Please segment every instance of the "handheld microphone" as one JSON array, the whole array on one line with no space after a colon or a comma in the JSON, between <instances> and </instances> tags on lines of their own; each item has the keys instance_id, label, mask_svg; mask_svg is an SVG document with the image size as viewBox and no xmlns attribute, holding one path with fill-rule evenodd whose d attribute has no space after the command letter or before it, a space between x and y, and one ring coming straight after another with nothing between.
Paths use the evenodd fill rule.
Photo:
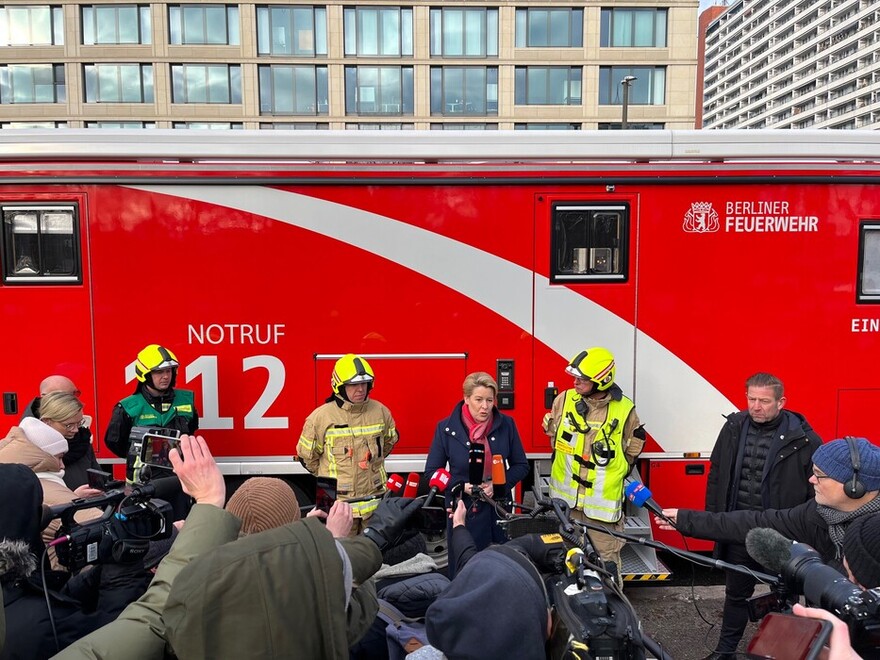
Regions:
<instances>
[{"instance_id":1,"label":"handheld microphone","mask_svg":"<svg viewBox=\"0 0 880 660\"><path fill-rule=\"evenodd\" d=\"M482 484L484 477L485 448L482 444L472 442L469 451L469 482L471 485L478 486Z\"/></svg>"},{"instance_id":2,"label":"handheld microphone","mask_svg":"<svg viewBox=\"0 0 880 660\"><path fill-rule=\"evenodd\" d=\"M778 574L782 573L784 568L791 559L794 542L773 529L767 528L754 528L747 533L745 543L749 556L766 568Z\"/></svg>"},{"instance_id":3,"label":"handheld microphone","mask_svg":"<svg viewBox=\"0 0 880 660\"><path fill-rule=\"evenodd\" d=\"M416 472L412 472L408 475L403 493L403 498L415 498L417 495L420 482L420 473Z\"/></svg>"},{"instance_id":4,"label":"handheld microphone","mask_svg":"<svg viewBox=\"0 0 880 660\"><path fill-rule=\"evenodd\" d=\"M628 476L625 481L626 484L624 492L626 498L636 506L642 508L646 508L653 513L666 520L666 516L663 514L662 509L653 498L650 490L645 485Z\"/></svg>"},{"instance_id":5,"label":"handheld microphone","mask_svg":"<svg viewBox=\"0 0 880 660\"><path fill-rule=\"evenodd\" d=\"M493 489L497 489L506 485L506 471L504 459L499 453L492 456L492 475Z\"/></svg>"},{"instance_id":6,"label":"handheld microphone","mask_svg":"<svg viewBox=\"0 0 880 660\"><path fill-rule=\"evenodd\" d=\"M451 479L451 475L448 470L441 468L433 473L429 482L430 486L430 490L423 507L429 507L437 493L445 491Z\"/></svg>"},{"instance_id":7,"label":"handheld microphone","mask_svg":"<svg viewBox=\"0 0 880 660\"><path fill-rule=\"evenodd\" d=\"M386 491L383 496L383 499L387 499L394 496L399 496L403 488L404 484L403 478L397 474L390 474L386 482Z\"/></svg>"}]
</instances>

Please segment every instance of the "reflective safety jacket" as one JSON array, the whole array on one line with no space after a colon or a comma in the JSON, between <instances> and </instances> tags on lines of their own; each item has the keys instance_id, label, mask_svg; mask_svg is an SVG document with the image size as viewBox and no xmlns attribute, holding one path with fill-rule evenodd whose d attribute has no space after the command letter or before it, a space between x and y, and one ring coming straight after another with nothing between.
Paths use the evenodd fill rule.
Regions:
<instances>
[{"instance_id":1,"label":"reflective safety jacket","mask_svg":"<svg viewBox=\"0 0 880 660\"><path fill-rule=\"evenodd\" d=\"M632 401L626 397L615 387L607 396L597 399L583 398L572 388L560 394L553 406L554 458L551 470L550 495L565 500L571 507L579 509L588 517L605 522L616 522L621 519L624 481L632 463L641 451L644 441L632 435L639 423ZM585 416L578 411L579 407L586 412Z\"/></svg>"},{"instance_id":2,"label":"reflective safety jacket","mask_svg":"<svg viewBox=\"0 0 880 660\"><path fill-rule=\"evenodd\" d=\"M388 408L379 402L372 399L356 404L338 399L333 399L313 411L307 418L296 448L297 457L309 472L319 477L337 479L337 499L348 500L382 495L386 488L387 477L384 465L385 458L392 450L398 439L395 423ZM378 505L379 499L366 502L356 502L351 504L354 518L367 518Z\"/></svg>"}]
</instances>

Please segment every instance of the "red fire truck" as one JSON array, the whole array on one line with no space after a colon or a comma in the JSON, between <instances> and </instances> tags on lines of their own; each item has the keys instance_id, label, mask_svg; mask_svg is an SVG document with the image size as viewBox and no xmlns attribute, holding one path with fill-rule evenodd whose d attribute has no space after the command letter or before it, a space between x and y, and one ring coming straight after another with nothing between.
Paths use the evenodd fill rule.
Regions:
<instances>
[{"instance_id":1,"label":"red fire truck","mask_svg":"<svg viewBox=\"0 0 880 660\"><path fill-rule=\"evenodd\" d=\"M563 368L580 349L601 344L615 353L619 385L633 397L650 436L639 470L662 506L701 506L709 453L726 414L744 406L744 379L755 371L771 371L786 381L789 407L804 413L821 436L878 435L872 410L880 409L880 306L880 134L867 131L421 132L99 131L0 131L0 205L3 217L0 296L6 350L0 375L6 427L15 423L45 375L69 374L82 390L102 461L114 459L100 443L114 403L134 390L134 357L146 344L161 343L182 360L177 386L195 390L204 433L227 475L281 474L306 491L307 477L292 455L305 416L329 394L331 364L343 353L367 356L377 375L373 395L391 408L402 436L388 470L404 473L422 468L436 422L453 409L465 374L479 369L498 374L501 407L514 417L537 474L547 473L550 444L540 427L552 390L572 386Z\"/></svg>"}]
</instances>

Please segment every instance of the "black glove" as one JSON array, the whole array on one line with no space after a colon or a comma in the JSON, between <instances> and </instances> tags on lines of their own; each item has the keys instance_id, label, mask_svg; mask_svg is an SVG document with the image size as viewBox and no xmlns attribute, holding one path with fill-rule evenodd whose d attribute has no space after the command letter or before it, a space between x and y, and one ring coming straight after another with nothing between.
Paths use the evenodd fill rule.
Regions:
<instances>
[{"instance_id":1,"label":"black glove","mask_svg":"<svg viewBox=\"0 0 880 660\"><path fill-rule=\"evenodd\" d=\"M412 515L424 505L424 499L402 498L392 498L380 502L377 508L369 519L368 524L363 534L377 544L380 551L392 544L401 534L405 528L407 522Z\"/></svg>"}]
</instances>

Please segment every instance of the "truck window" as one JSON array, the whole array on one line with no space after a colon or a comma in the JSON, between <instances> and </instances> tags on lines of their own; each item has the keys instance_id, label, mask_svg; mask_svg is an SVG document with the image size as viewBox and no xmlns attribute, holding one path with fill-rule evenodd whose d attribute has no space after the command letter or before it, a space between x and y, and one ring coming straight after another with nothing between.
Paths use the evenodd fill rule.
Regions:
<instances>
[{"instance_id":1,"label":"truck window","mask_svg":"<svg viewBox=\"0 0 880 660\"><path fill-rule=\"evenodd\" d=\"M44 284L48 282L69 283L81 283L81 274L78 223L76 209L74 205L52 206L17 206L7 205L2 207L3 229L3 281L7 284Z\"/></svg>"},{"instance_id":2,"label":"truck window","mask_svg":"<svg viewBox=\"0 0 880 660\"><path fill-rule=\"evenodd\" d=\"M857 298L857 302L864 303L880 303L880 222L872 221L863 223L860 228L860 247Z\"/></svg>"},{"instance_id":3,"label":"truck window","mask_svg":"<svg viewBox=\"0 0 880 660\"><path fill-rule=\"evenodd\" d=\"M587 281L625 281L627 277L627 245L629 210L626 204L578 203L565 203L556 204L553 209L551 248L551 280L558 282Z\"/></svg>"}]
</instances>

